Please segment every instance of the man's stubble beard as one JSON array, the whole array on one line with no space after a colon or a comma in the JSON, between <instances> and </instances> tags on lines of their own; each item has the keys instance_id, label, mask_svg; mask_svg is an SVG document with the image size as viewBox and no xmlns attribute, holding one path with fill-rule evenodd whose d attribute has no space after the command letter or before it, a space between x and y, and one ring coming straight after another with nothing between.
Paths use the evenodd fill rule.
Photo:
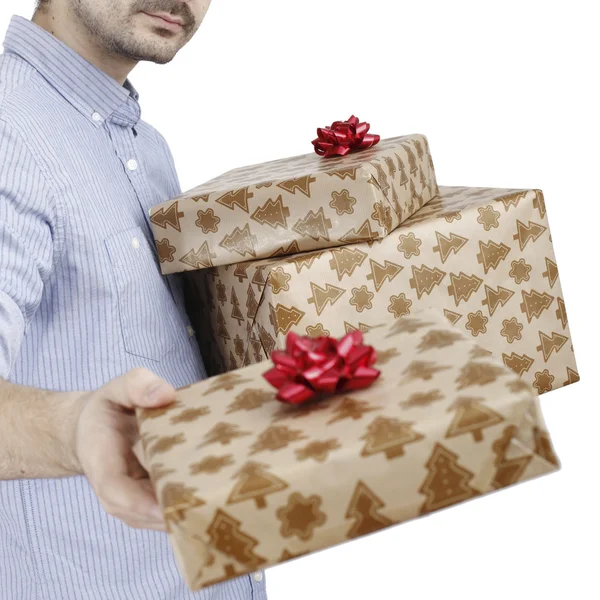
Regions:
<instances>
[{"instance_id":1,"label":"man's stubble beard","mask_svg":"<svg viewBox=\"0 0 600 600\"><path fill-rule=\"evenodd\" d=\"M136 62L144 61L153 62L157 64L165 64L171 61L180 49L191 38L190 31L194 24L186 23L183 30L184 36L176 46L162 45L156 41L135 38L134 18L139 12L129 13L124 17L113 18L109 15L119 15L119 11L123 11L123 5L117 0L111 0L106 9L106 19L87 10L87 5L78 0L71 0L70 4L73 13L98 46L109 55ZM166 40L170 39L174 34L166 30L161 34L157 28L156 35L163 35Z\"/></svg>"}]
</instances>

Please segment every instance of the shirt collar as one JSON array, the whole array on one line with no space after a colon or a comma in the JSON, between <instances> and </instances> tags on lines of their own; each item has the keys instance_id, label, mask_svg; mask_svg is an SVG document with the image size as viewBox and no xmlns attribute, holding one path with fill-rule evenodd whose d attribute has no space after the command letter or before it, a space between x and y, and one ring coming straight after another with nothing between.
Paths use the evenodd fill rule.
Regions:
<instances>
[{"instance_id":1,"label":"shirt collar","mask_svg":"<svg viewBox=\"0 0 600 600\"><path fill-rule=\"evenodd\" d=\"M90 120L95 112L100 115L100 119L96 116L93 121L99 125L114 113L118 113L122 119L124 113L131 112L132 126L139 118L138 94L128 78L123 86L80 55L49 32L27 19L13 14L6 33L4 44L5 51L19 56L30 64L64 97L78 110Z\"/></svg>"}]
</instances>

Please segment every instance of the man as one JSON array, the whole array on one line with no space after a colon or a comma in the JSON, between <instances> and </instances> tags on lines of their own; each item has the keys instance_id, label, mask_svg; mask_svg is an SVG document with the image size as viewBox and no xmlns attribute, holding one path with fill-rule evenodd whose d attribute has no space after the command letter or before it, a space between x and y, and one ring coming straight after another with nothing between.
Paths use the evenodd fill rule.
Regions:
<instances>
[{"instance_id":1,"label":"man","mask_svg":"<svg viewBox=\"0 0 600 600\"><path fill-rule=\"evenodd\" d=\"M7 31L0 61L0 481L0 599L5 600L265 600L265 584L262 572L222 583L192 595L180 577L147 476L131 451L136 438L134 406L162 406L174 400L174 390L205 377L192 328L184 312L180 282L160 275L148 221L148 208L181 192L170 149L160 134L140 118L139 96L127 78L139 60L167 63L196 33L210 0L42 0L31 21L14 16Z\"/></svg>"}]
</instances>

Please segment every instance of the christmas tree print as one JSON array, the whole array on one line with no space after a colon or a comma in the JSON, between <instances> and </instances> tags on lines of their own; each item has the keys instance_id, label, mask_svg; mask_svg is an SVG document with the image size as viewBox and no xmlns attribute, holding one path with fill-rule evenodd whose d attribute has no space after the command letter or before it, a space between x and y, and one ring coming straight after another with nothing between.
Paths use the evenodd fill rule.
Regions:
<instances>
[{"instance_id":1,"label":"christmas tree print","mask_svg":"<svg viewBox=\"0 0 600 600\"><path fill-rule=\"evenodd\" d=\"M151 215L150 220L153 224L165 229L169 226L179 232L181 232L180 219L184 217L184 213L179 211L178 204L178 200L166 208L162 207Z\"/></svg>"},{"instance_id":2,"label":"christmas tree print","mask_svg":"<svg viewBox=\"0 0 600 600\"><path fill-rule=\"evenodd\" d=\"M229 192L223 195L216 200L217 203L231 210L234 210L236 205L237 206L247 213L249 212L248 203L249 199L253 198L253 194L249 192L249 188L248 187L235 191Z\"/></svg>"},{"instance_id":3,"label":"christmas tree print","mask_svg":"<svg viewBox=\"0 0 600 600\"><path fill-rule=\"evenodd\" d=\"M248 279L247 271L248 265L247 263L238 263L235 267L234 276L238 278L238 282L241 283L245 280Z\"/></svg>"},{"instance_id":4,"label":"christmas tree print","mask_svg":"<svg viewBox=\"0 0 600 600\"><path fill-rule=\"evenodd\" d=\"M317 180L313 177L309 175L278 183L278 187L292 194L295 194L297 190L306 196L310 198L311 197L310 188L311 184Z\"/></svg>"},{"instance_id":5,"label":"christmas tree print","mask_svg":"<svg viewBox=\"0 0 600 600\"><path fill-rule=\"evenodd\" d=\"M520 376L529 370L534 362L535 360L526 355L519 355L513 352L509 355L503 353L502 355L503 361L507 368L508 368L515 372Z\"/></svg>"},{"instance_id":6,"label":"christmas tree print","mask_svg":"<svg viewBox=\"0 0 600 600\"><path fill-rule=\"evenodd\" d=\"M244 377L238 373L226 373L210 379L211 385L208 390L203 393L203 396L219 391L231 391L237 386L245 383L249 383L253 380Z\"/></svg>"},{"instance_id":7,"label":"christmas tree print","mask_svg":"<svg viewBox=\"0 0 600 600\"><path fill-rule=\"evenodd\" d=\"M535 190L536 196L533 202L533 207L539 209L540 218L543 220L546 214L546 209L545 200L543 194L541 190Z\"/></svg>"},{"instance_id":8,"label":"christmas tree print","mask_svg":"<svg viewBox=\"0 0 600 600\"><path fill-rule=\"evenodd\" d=\"M202 194L200 195L192 196L189 198L195 202L203 201L204 202L208 202L209 200L210 194Z\"/></svg>"},{"instance_id":9,"label":"christmas tree print","mask_svg":"<svg viewBox=\"0 0 600 600\"><path fill-rule=\"evenodd\" d=\"M580 381L580 377L578 373L572 369L568 367L567 368L567 380L563 383L563 387Z\"/></svg>"},{"instance_id":10,"label":"christmas tree print","mask_svg":"<svg viewBox=\"0 0 600 600\"><path fill-rule=\"evenodd\" d=\"M418 347L419 354L420 353L436 349L445 348L454 344L454 343L465 339L462 334L456 331L446 330L430 330L425 334Z\"/></svg>"},{"instance_id":11,"label":"christmas tree print","mask_svg":"<svg viewBox=\"0 0 600 600\"><path fill-rule=\"evenodd\" d=\"M546 271L541 275L549 280L550 287L553 288L558 278L558 271L557 264L550 259L546 257L545 262L546 260Z\"/></svg>"},{"instance_id":12,"label":"christmas tree print","mask_svg":"<svg viewBox=\"0 0 600 600\"><path fill-rule=\"evenodd\" d=\"M252 551L258 545L258 541L250 536L242 532L241 527L241 522L231 516L221 509L217 509L213 520L207 530L211 546L242 564L249 569L255 569L264 564L266 560Z\"/></svg>"},{"instance_id":13,"label":"christmas tree print","mask_svg":"<svg viewBox=\"0 0 600 600\"><path fill-rule=\"evenodd\" d=\"M244 391L237 395L232 403L227 408L227 414L243 410L247 411L259 408L266 403L271 402L274 398L274 392L262 390L263 389L245 389Z\"/></svg>"},{"instance_id":14,"label":"christmas tree print","mask_svg":"<svg viewBox=\"0 0 600 600\"><path fill-rule=\"evenodd\" d=\"M373 407L370 402L360 400L350 397L344 397L334 410L332 418L326 423L330 425L346 419L358 420L361 419L364 415L373 411L380 410L380 407Z\"/></svg>"},{"instance_id":15,"label":"christmas tree print","mask_svg":"<svg viewBox=\"0 0 600 600\"><path fill-rule=\"evenodd\" d=\"M498 244L490 240L488 243L479 242L480 252L477 256L478 263L483 265L485 274L487 274L490 269L496 269L502 260L504 260L510 251L510 248L504 244Z\"/></svg>"},{"instance_id":16,"label":"christmas tree print","mask_svg":"<svg viewBox=\"0 0 600 600\"><path fill-rule=\"evenodd\" d=\"M183 433L179 433L174 435L168 436L163 436L157 439L151 448L147 452L148 456L153 457L158 454L161 454L169 451L174 447L178 445L184 444L186 441L185 435Z\"/></svg>"},{"instance_id":17,"label":"christmas tree print","mask_svg":"<svg viewBox=\"0 0 600 600\"><path fill-rule=\"evenodd\" d=\"M176 472L174 469L170 469L165 467L162 463L155 463L151 465L149 475L152 482L156 486L157 483L165 477L172 474Z\"/></svg>"},{"instance_id":18,"label":"christmas tree print","mask_svg":"<svg viewBox=\"0 0 600 600\"><path fill-rule=\"evenodd\" d=\"M297 449L296 454L297 458L299 461L311 458L317 462L322 463L328 459L330 452L342 448L337 439L330 439L325 441L313 441L303 448Z\"/></svg>"},{"instance_id":19,"label":"christmas tree print","mask_svg":"<svg viewBox=\"0 0 600 600\"><path fill-rule=\"evenodd\" d=\"M341 180L348 178L355 181L357 173L358 167L350 167L346 168L335 170L337 171L328 172L327 175L331 177L337 176Z\"/></svg>"},{"instance_id":20,"label":"christmas tree print","mask_svg":"<svg viewBox=\"0 0 600 600\"><path fill-rule=\"evenodd\" d=\"M397 160L398 168L400 171L400 185L404 187L405 191L407 189L407 185L409 181L406 171L406 165L399 156L395 154Z\"/></svg>"},{"instance_id":21,"label":"christmas tree print","mask_svg":"<svg viewBox=\"0 0 600 600\"><path fill-rule=\"evenodd\" d=\"M417 173L418 170L416 157L411 148L407 145L401 145L407 154L410 173L413 174Z\"/></svg>"},{"instance_id":22,"label":"christmas tree print","mask_svg":"<svg viewBox=\"0 0 600 600\"><path fill-rule=\"evenodd\" d=\"M256 258L256 249L257 239L255 235L252 235L248 224L246 224L242 230L238 226L220 242L219 245L230 252L234 252L243 257L249 255Z\"/></svg>"},{"instance_id":23,"label":"christmas tree print","mask_svg":"<svg viewBox=\"0 0 600 600\"><path fill-rule=\"evenodd\" d=\"M488 306L490 315L491 317L494 313L500 304L503 308L515 292L500 286L496 290L486 285L485 286L486 299L482 301L482 305Z\"/></svg>"},{"instance_id":24,"label":"christmas tree print","mask_svg":"<svg viewBox=\"0 0 600 600\"><path fill-rule=\"evenodd\" d=\"M300 253L300 248L297 241L293 241L287 248L283 246L274 251L271 255L271 257L275 257L292 255Z\"/></svg>"},{"instance_id":25,"label":"christmas tree print","mask_svg":"<svg viewBox=\"0 0 600 600\"><path fill-rule=\"evenodd\" d=\"M340 282L345 275L351 276L358 267L361 266L367 257L367 254L355 248L335 248L330 251L333 257L329 262L330 269L336 271L338 278Z\"/></svg>"},{"instance_id":26,"label":"christmas tree print","mask_svg":"<svg viewBox=\"0 0 600 600\"><path fill-rule=\"evenodd\" d=\"M466 238L453 233L448 234L451 237L447 237L436 230L437 244L433 249L434 252L439 252L442 262L445 263L451 253L457 254L465 245L469 240Z\"/></svg>"},{"instance_id":27,"label":"christmas tree print","mask_svg":"<svg viewBox=\"0 0 600 600\"><path fill-rule=\"evenodd\" d=\"M412 429L413 422L404 422L394 418L378 417L368 426L367 432L360 439L367 441L361 452L361 457L367 457L379 453L384 453L388 460L400 457L405 454L405 446L411 443L415 443L425 438L423 435Z\"/></svg>"},{"instance_id":28,"label":"christmas tree print","mask_svg":"<svg viewBox=\"0 0 600 600\"><path fill-rule=\"evenodd\" d=\"M562 298L558 297L557 300L558 309L556 311L556 315L557 319L561 322L563 330L566 328L568 322L565 304Z\"/></svg>"},{"instance_id":29,"label":"christmas tree print","mask_svg":"<svg viewBox=\"0 0 600 600\"><path fill-rule=\"evenodd\" d=\"M509 212L508 211L511 207L511 206L516 208L519 204L520 200L524 198L524 194L517 192L497 199L497 202L503 202L505 212Z\"/></svg>"},{"instance_id":30,"label":"christmas tree print","mask_svg":"<svg viewBox=\"0 0 600 600\"><path fill-rule=\"evenodd\" d=\"M207 406L199 406L201 407L189 408L186 409L180 413L171 417L170 422L173 425L184 423L188 423L196 421L200 417L210 414L210 408Z\"/></svg>"},{"instance_id":31,"label":"christmas tree print","mask_svg":"<svg viewBox=\"0 0 600 600\"><path fill-rule=\"evenodd\" d=\"M218 308L217 315L217 322L218 326L217 335L223 339L223 340L227 340L231 339L225 324L226 322L223 314L220 307Z\"/></svg>"},{"instance_id":32,"label":"christmas tree print","mask_svg":"<svg viewBox=\"0 0 600 600\"><path fill-rule=\"evenodd\" d=\"M296 492L290 495L287 505L279 508L276 512L276 516L282 523L280 530L280 535L286 538L295 536L304 541L308 541L313 537L315 529L325 523L327 518L325 514L320 509L322 502L322 498L316 494L305 498L301 493Z\"/></svg>"},{"instance_id":33,"label":"christmas tree print","mask_svg":"<svg viewBox=\"0 0 600 600\"><path fill-rule=\"evenodd\" d=\"M267 450L276 451L287 447L292 442L307 439L307 436L300 430L293 430L286 426L272 425L260 434L256 442L252 445L250 454L253 455Z\"/></svg>"},{"instance_id":34,"label":"christmas tree print","mask_svg":"<svg viewBox=\"0 0 600 600\"><path fill-rule=\"evenodd\" d=\"M460 397L449 407L448 412L456 410L456 414L446 433L446 438L450 438L465 434L471 434L475 442L479 442L483 440L483 429L496 425L503 422L504 418L494 411L482 404L483 398Z\"/></svg>"},{"instance_id":35,"label":"christmas tree print","mask_svg":"<svg viewBox=\"0 0 600 600\"><path fill-rule=\"evenodd\" d=\"M508 459L505 457L508 449L516 435L517 431L516 426L510 426L505 428L504 432L500 438L493 443L493 450L496 456L495 464L496 468L496 472L491 485L495 489L500 489L512 485L520 480L525 470L529 464L532 458L530 455Z\"/></svg>"},{"instance_id":36,"label":"christmas tree print","mask_svg":"<svg viewBox=\"0 0 600 600\"><path fill-rule=\"evenodd\" d=\"M157 250L158 255L160 263L167 262L173 262L174 259L173 256L176 251L175 247L170 245L169 241L166 238L160 241L156 240Z\"/></svg>"},{"instance_id":37,"label":"christmas tree print","mask_svg":"<svg viewBox=\"0 0 600 600\"><path fill-rule=\"evenodd\" d=\"M401 402L400 405L405 409L426 406L438 401L444 400L445 396L437 389L426 392L415 392L405 401Z\"/></svg>"},{"instance_id":38,"label":"christmas tree print","mask_svg":"<svg viewBox=\"0 0 600 600\"><path fill-rule=\"evenodd\" d=\"M394 522L379 512L381 509L385 508L385 504L365 483L359 480L356 486L345 515L345 519L352 519L355 521L353 525L346 535L347 539L352 539L367 535L392 525Z\"/></svg>"},{"instance_id":39,"label":"christmas tree print","mask_svg":"<svg viewBox=\"0 0 600 600\"><path fill-rule=\"evenodd\" d=\"M220 306L224 306L227 301L227 296L226 287L222 282L221 280L218 280L216 284L217 296L217 301L222 305Z\"/></svg>"},{"instance_id":40,"label":"christmas tree print","mask_svg":"<svg viewBox=\"0 0 600 600\"><path fill-rule=\"evenodd\" d=\"M204 442L197 447L200 448L210 444L214 444L229 445L233 440L237 438L251 435L250 432L241 431L238 425L221 422L215 425L209 432L204 435Z\"/></svg>"},{"instance_id":41,"label":"christmas tree print","mask_svg":"<svg viewBox=\"0 0 600 600\"><path fill-rule=\"evenodd\" d=\"M521 251L525 248L530 241L534 242L545 232L547 228L530 220L528 225L526 225L519 220L517 220L517 232L513 237L513 239L518 240Z\"/></svg>"},{"instance_id":42,"label":"christmas tree print","mask_svg":"<svg viewBox=\"0 0 600 600\"><path fill-rule=\"evenodd\" d=\"M454 325L464 316L460 314L446 309L444 309L444 316Z\"/></svg>"},{"instance_id":43,"label":"christmas tree print","mask_svg":"<svg viewBox=\"0 0 600 600\"><path fill-rule=\"evenodd\" d=\"M425 495L426 499L420 510L421 515L445 508L457 503L468 500L477 496L478 492L468 484L475 475L458 464L458 455L452 452L437 442L426 466L428 474L418 492Z\"/></svg>"},{"instance_id":44,"label":"christmas tree print","mask_svg":"<svg viewBox=\"0 0 600 600\"><path fill-rule=\"evenodd\" d=\"M252 321L256 316L258 308L258 304L256 300L256 296L251 284L249 284L248 287L246 306L247 310L247 318Z\"/></svg>"},{"instance_id":45,"label":"christmas tree print","mask_svg":"<svg viewBox=\"0 0 600 600\"><path fill-rule=\"evenodd\" d=\"M305 237L308 237L316 241L323 239L330 242L329 231L332 227L332 223L331 220L326 218L323 207L321 207L317 212L311 211L302 219L298 220L294 226L293 231Z\"/></svg>"},{"instance_id":46,"label":"christmas tree print","mask_svg":"<svg viewBox=\"0 0 600 600\"><path fill-rule=\"evenodd\" d=\"M340 241L349 244L367 242L379 237L379 233L373 231L369 220L365 220L357 231L354 227L340 237Z\"/></svg>"},{"instance_id":47,"label":"christmas tree print","mask_svg":"<svg viewBox=\"0 0 600 600\"><path fill-rule=\"evenodd\" d=\"M226 467L234 464L235 462L231 454L220 456L208 456L201 461L190 465L190 475L196 475L201 473L212 474L217 473Z\"/></svg>"},{"instance_id":48,"label":"christmas tree print","mask_svg":"<svg viewBox=\"0 0 600 600\"><path fill-rule=\"evenodd\" d=\"M254 274L252 279L252 283L261 288L265 286L266 282L263 273L265 267L264 265L262 266L257 266Z\"/></svg>"},{"instance_id":49,"label":"christmas tree print","mask_svg":"<svg viewBox=\"0 0 600 600\"><path fill-rule=\"evenodd\" d=\"M239 325L245 320L243 314L240 309L238 299L234 288L232 288L231 303L233 307L231 315L231 318L237 320Z\"/></svg>"},{"instance_id":50,"label":"christmas tree print","mask_svg":"<svg viewBox=\"0 0 600 600\"><path fill-rule=\"evenodd\" d=\"M458 391L468 387L477 386L485 386L497 380L505 372L503 368L495 364L480 362L469 362L462 368L460 373L456 380Z\"/></svg>"},{"instance_id":51,"label":"christmas tree print","mask_svg":"<svg viewBox=\"0 0 600 600\"><path fill-rule=\"evenodd\" d=\"M446 272L442 271L436 267L432 269L424 265L417 267L413 265L412 270L413 277L409 280L410 288L416 290L418 299L421 299L424 294L430 295L435 286L439 285L446 275Z\"/></svg>"},{"instance_id":52,"label":"christmas tree print","mask_svg":"<svg viewBox=\"0 0 600 600\"><path fill-rule=\"evenodd\" d=\"M467 275L461 271L458 276L453 273L450 274L450 284L448 288L448 295L454 298L456 306L458 307L461 301L467 302L470 298L472 294L479 290L483 280L474 275Z\"/></svg>"},{"instance_id":53,"label":"christmas tree print","mask_svg":"<svg viewBox=\"0 0 600 600\"><path fill-rule=\"evenodd\" d=\"M403 269L403 267L395 263L385 260L383 265L371 259L370 260L371 273L366 276L367 280L373 281L376 291L379 291L386 281L392 281Z\"/></svg>"},{"instance_id":54,"label":"christmas tree print","mask_svg":"<svg viewBox=\"0 0 600 600\"><path fill-rule=\"evenodd\" d=\"M423 159L424 154L422 145L420 141L418 140L414 140L414 145L417 151L417 155L419 160Z\"/></svg>"},{"instance_id":55,"label":"christmas tree print","mask_svg":"<svg viewBox=\"0 0 600 600\"><path fill-rule=\"evenodd\" d=\"M272 290L274 294L278 294L282 291L289 291L290 287L289 282L292 276L284 271L283 267L277 267L270 270L269 275L267 280L267 284Z\"/></svg>"},{"instance_id":56,"label":"christmas tree print","mask_svg":"<svg viewBox=\"0 0 600 600\"><path fill-rule=\"evenodd\" d=\"M168 531L172 531L172 525L180 523L186 519L186 514L188 510L202 506L206 504L205 502L196 496L197 488L188 487L181 483L168 483L162 488L161 495L161 503L163 507L165 522Z\"/></svg>"},{"instance_id":57,"label":"christmas tree print","mask_svg":"<svg viewBox=\"0 0 600 600\"><path fill-rule=\"evenodd\" d=\"M319 317L327 305L327 304L334 305L346 291L345 289L337 287L327 283L325 284L325 288L322 288L313 282L310 282L312 292L312 296L307 300L308 304L314 304L317 314Z\"/></svg>"},{"instance_id":58,"label":"christmas tree print","mask_svg":"<svg viewBox=\"0 0 600 600\"><path fill-rule=\"evenodd\" d=\"M384 157L384 160L388 169L389 176L393 179L394 178L397 171L396 165L391 157L387 156L388 157Z\"/></svg>"},{"instance_id":59,"label":"christmas tree print","mask_svg":"<svg viewBox=\"0 0 600 600\"><path fill-rule=\"evenodd\" d=\"M244 341L240 336L239 334L236 334L236 338L234 340L234 347L235 353L238 357L241 361L242 360L245 354L246 350Z\"/></svg>"},{"instance_id":60,"label":"christmas tree print","mask_svg":"<svg viewBox=\"0 0 600 600\"><path fill-rule=\"evenodd\" d=\"M554 451L549 437L547 432L537 427L533 427L533 432L535 444L535 453L542 457L548 462L556 466L559 466L559 461Z\"/></svg>"},{"instance_id":61,"label":"christmas tree print","mask_svg":"<svg viewBox=\"0 0 600 600\"><path fill-rule=\"evenodd\" d=\"M381 165L376 162L371 163L375 168L377 172L377 179L380 187L386 197L389 189L390 189L390 185L388 183L387 177Z\"/></svg>"},{"instance_id":62,"label":"christmas tree print","mask_svg":"<svg viewBox=\"0 0 600 600\"><path fill-rule=\"evenodd\" d=\"M259 509L266 508L267 504L265 498L269 495L282 491L288 487L287 483L267 471L267 465L259 463L249 460L235 476L237 482L227 500L227 504L233 504L252 500Z\"/></svg>"},{"instance_id":63,"label":"christmas tree print","mask_svg":"<svg viewBox=\"0 0 600 600\"><path fill-rule=\"evenodd\" d=\"M271 355L276 346L276 342L274 338L266 330L263 326L259 324L258 327L258 333L261 345L264 350L264 352L267 357ZM257 359L257 363L261 361ZM262 358L262 352L261 354L261 360Z\"/></svg>"},{"instance_id":64,"label":"christmas tree print","mask_svg":"<svg viewBox=\"0 0 600 600\"><path fill-rule=\"evenodd\" d=\"M211 252L207 242L204 242L198 250L192 250L184 255L179 261L183 263L196 269L200 269L213 267L213 260L217 255Z\"/></svg>"},{"instance_id":65,"label":"christmas tree print","mask_svg":"<svg viewBox=\"0 0 600 600\"><path fill-rule=\"evenodd\" d=\"M274 229L280 228L287 229L287 220L290 216L290 211L288 207L283 204L282 196L281 195L275 200L269 199L264 205L256 209L250 218L262 225L267 225Z\"/></svg>"},{"instance_id":66,"label":"christmas tree print","mask_svg":"<svg viewBox=\"0 0 600 600\"><path fill-rule=\"evenodd\" d=\"M280 333L287 334L293 326L297 325L301 321L305 314L304 312L295 307L287 307L281 304L277 304L274 308L273 304L269 304L270 320L271 325L274 327L276 336Z\"/></svg>"},{"instance_id":67,"label":"christmas tree print","mask_svg":"<svg viewBox=\"0 0 600 600\"><path fill-rule=\"evenodd\" d=\"M557 333L553 332L551 337L540 331L539 334L541 345L536 348L538 352L542 352L545 362L547 362L553 352L558 353L568 340L568 338Z\"/></svg>"},{"instance_id":68,"label":"christmas tree print","mask_svg":"<svg viewBox=\"0 0 600 600\"><path fill-rule=\"evenodd\" d=\"M528 322L529 324L535 318L539 318L542 312L550 307L554 299L554 297L545 292L542 294L534 290L527 292L523 290L522 292L523 302L520 306L521 311L526 314Z\"/></svg>"}]
</instances>

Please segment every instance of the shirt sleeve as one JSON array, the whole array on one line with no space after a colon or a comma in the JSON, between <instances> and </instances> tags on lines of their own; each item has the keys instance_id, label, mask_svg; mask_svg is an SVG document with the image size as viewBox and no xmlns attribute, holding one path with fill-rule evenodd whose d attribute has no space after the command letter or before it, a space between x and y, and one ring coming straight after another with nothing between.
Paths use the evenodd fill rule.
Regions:
<instances>
[{"instance_id":1,"label":"shirt sleeve","mask_svg":"<svg viewBox=\"0 0 600 600\"><path fill-rule=\"evenodd\" d=\"M51 190L46 178L29 149L13 126L0 118L0 348L0 377L8 379L29 323L40 305L44 288L44 283L52 272L53 258L53 234L56 217L53 207Z\"/></svg>"}]
</instances>

